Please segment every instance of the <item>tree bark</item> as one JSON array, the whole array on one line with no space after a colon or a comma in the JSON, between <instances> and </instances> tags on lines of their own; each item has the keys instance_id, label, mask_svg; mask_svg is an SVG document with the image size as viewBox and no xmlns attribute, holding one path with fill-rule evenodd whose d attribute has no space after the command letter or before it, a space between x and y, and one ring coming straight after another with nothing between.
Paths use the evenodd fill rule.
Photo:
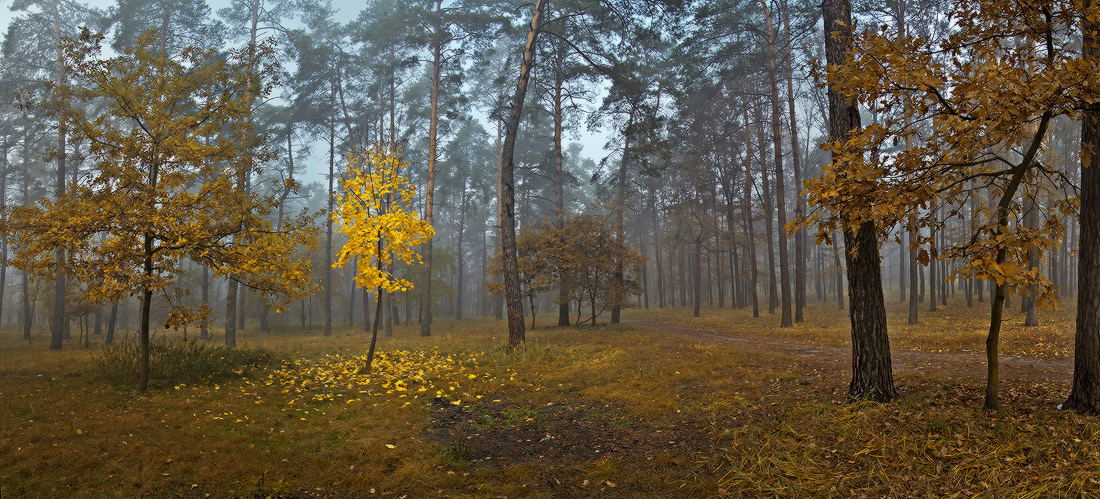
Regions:
<instances>
[{"instance_id":1,"label":"tree bark","mask_svg":"<svg viewBox=\"0 0 1100 499\"><path fill-rule=\"evenodd\" d=\"M753 318L759 318L758 275L758 265L756 251L756 239L752 208L752 193L753 181L751 164L752 160L752 140L749 122L748 100L744 99L744 118L746 138L745 142L746 148L745 171L744 194L742 200L743 215L749 255L749 286L752 304Z\"/></svg>"},{"instance_id":2,"label":"tree bark","mask_svg":"<svg viewBox=\"0 0 1100 499\"><path fill-rule=\"evenodd\" d=\"M780 327L793 327L788 245L787 241L784 176L782 154L782 138L781 131L782 113L779 95L777 56L775 44L776 37L771 17L771 11L767 7L767 0L760 0L764 9L767 28L768 50L769 55L768 64L771 89L772 124L772 138L774 150L775 191L777 222L777 239L780 270L781 322Z\"/></svg>"},{"instance_id":3,"label":"tree bark","mask_svg":"<svg viewBox=\"0 0 1100 499\"><path fill-rule=\"evenodd\" d=\"M1036 305L1038 298L1038 286L1032 285L1027 290L1021 301L1026 314L1025 327L1034 327L1039 325L1037 314ZM1038 214L1039 209L1034 200L1035 193L1030 188L1025 201L1025 224L1028 229L1037 230L1039 225ZM1032 246L1028 248L1027 261L1027 269L1031 271L1040 265L1039 256L1037 247Z\"/></svg>"},{"instance_id":4,"label":"tree bark","mask_svg":"<svg viewBox=\"0 0 1100 499\"><path fill-rule=\"evenodd\" d=\"M1100 414L1100 198L1100 117L1100 104L1093 103L1085 109L1082 118L1081 147L1082 157L1088 161L1081 164L1080 179L1080 198L1076 325L1074 355L1074 371L1071 391L1067 399L1060 407L1092 414ZM1100 64L1100 23L1085 17L1082 28L1083 42L1083 58L1093 64ZM1092 1L1085 1L1086 10L1092 7Z\"/></svg>"},{"instance_id":5,"label":"tree bark","mask_svg":"<svg viewBox=\"0 0 1100 499\"><path fill-rule=\"evenodd\" d=\"M652 222L654 253L656 268L657 290L658 307L663 309L666 304L665 294L664 290L665 286L662 265L662 257L660 243L658 217L656 203L656 188L652 188L650 196L650 210L652 217Z\"/></svg>"},{"instance_id":6,"label":"tree bark","mask_svg":"<svg viewBox=\"0 0 1100 499\"><path fill-rule=\"evenodd\" d=\"M208 310L211 308L209 304L209 278L210 276L208 263L202 265L203 270L201 288L201 299L203 303L204 310ZM209 321L205 315L200 324L200 340L207 340L209 337Z\"/></svg>"},{"instance_id":7,"label":"tree bark","mask_svg":"<svg viewBox=\"0 0 1100 499\"><path fill-rule=\"evenodd\" d=\"M503 161L501 170L500 183L502 190L500 202L501 214L502 254L509 329L509 345L513 350L525 341L525 330L516 249L515 191L514 180L514 153L523 107L531 70L535 59L535 43L542 24L542 16L548 0L537 0L533 10L532 18L528 34L515 95L513 101L502 150Z\"/></svg>"},{"instance_id":8,"label":"tree bark","mask_svg":"<svg viewBox=\"0 0 1100 499\"><path fill-rule=\"evenodd\" d=\"M936 232L935 225L938 217L935 209L932 214L933 220L933 224L930 228L930 240L928 245L929 255L928 273L929 293L929 311L933 312L937 311L937 293L939 286L939 282L937 276L938 253L936 243Z\"/></svg>"},{"instance_id":9,"label":"tree bark","mask_svg":"<svg viewBox=\"0 0 1100 499\"><path fill-rule=\"evenodd\" d=\"M62 340L67 334L66 294L66 282L65 269L66 259L64 249L58 249L55 260L57 267L55 275L54 318L51 337L50 349L62 349ZM56 196L59 201L65 195L66 170L66 146L67 130L62 109L64 105L59 101L63 98L58 94L57 110L58 127L57 158L57 175ZM64 83L64 56L60 29L61 21L59 6L61 0L53 0L51 4L52 8L53 26L56 55L55 91L62 92Z\"/></svg>"},{"instance_id":10,"label":"tree bark","mask_svg":"<svg viewBox=\"0 0 1100 499\"><path fill-rule=\"evenodd\" d=\"M562 41L555 39L554 44L553 79L552 97L553 101L553 121L554 125L553 140L554 168L553 176L556 225L559 229L564 229L566 214L564 195L564 171L562 147L563 141L563 104L565 48ZM559 309L558 326L566 327L570 325L569 294L564 275L559 283L559 292L558 299Z\"/></svg>"},{"instance_id":11,"label":"tree bark","mask_svg":"<svg viewBox=\"0 0 1100 499\"><path fill-rule=\"evenodd\" d=\"M764 203L764 218L766 229L766 238L768 253L768 272L769 276L768 297L769 315L775 315L775 309L779 306L778 287L776 273L775 237L772 223L773 205L766 166L766 158L764 134L761 123L762 119L758 118L758 134L760 150L760 158L762 189L762 195Z\"/></svg>"},{"instance_id":12,"label":"tree bark","mask_svg":"<svg viewBox=\"0 0 1100 499\"><path fill-rule=\"evenodd\" d=\"M856 229L846 225L844 229L845 255L849 285L851 334L852 338L852 376L848 396L853 399L867 399L883 402L893 400L897 395L893 381L878 249L876 228L873 222L863 222ZM838 64L846 57L852 46L850 5L848 0L824 0L822 6L825 30L825 51L828 64ZM830 86L828 90L830 141L843 141L861 126L859 113L854 103Z\"/></svg>"},{"instance_id":13,"label":"tree bark","mask_svg":"<svg viewBox=\"0 0 1100 499\"><path fill-rule=\"evenodd\" d=\"M432 48L433 60L433 71L431 93L429 129L428 167L425 194L425 219L429 225L434 225L434 192L436 171L437 149L439 87L441 78L443 41L442 27L436 23L434 43ZM432 314L432 301L431 294L433 237L426 240L423 255L423 263L427 271L427 277L422 286L420 304L420 323L421 327L420 336L425 337L431 336ZM436 12L437 16L441 16L441 8L442 0L435 0Z\"/></svg>"},{"instance_id":14,"label":"tree bark","mask_svg":"<svg viewBox=\"0 0 1100 499\"><path fill-rule=\"evenodd\" d=\"M632 109L624 131L624 142L620 167L618 174L617 199L615 210L616 216L615 220L616 240L626 247L624 226L626 206L626 182L630 149L630 139L628 132L634 121L634 110ZM621 305L625 298L623 294L625 279L623 262L621 256L616 258L616 263L614 273L614 289L610 323L615 324L620 323Z\"/></svg>"},{"instance_id":15,"label":"tree bark","mask_svg":"<svg viewBox=\"0 0 1100 499\"><path fill-rule=\"evenodd\" d=\"M919 308L918 299L919 269L917 257L917 252L913 250L913 243L917 240L919 235L917 229L911 228L909 231L909 263L908 267L909 279L909 296L908 325L914 325L918 324L918 312ZM911 226L915 226L915 221L911 216L910 221Z\"/></svg>"},{"instance_id":16,"label":"tree bark","mask_svg":"<svg viewBox=\"0 0 1100 499\"><path fill-rule=\"evenodd\" d=\"M108 319L107 329L104 341L105 345L113 345L117 322L118 310L118 302L112 303L111 312Z\"/></svg>"},{"instance_id":17,"label":"tree bark","mask_svg":"<svg viewBox=\"0 0 1100 499\"><path fill-rule=\"evenodd\" d=\"M335 133L335 84L330 84L329 152L327 215L326 220L326 237L324 263L324 291L322 297L322 306L324 310L324 319L323 336L331 336L332 332L332 253L334 197Z\"/></svg>"},{"instance_id":18,"label":"tree bark","mask_svg":"<svg viewBox=\"0 0 1100 499\"><path fill-rule=\"evenodd\" d=\"M792 149L791 154L796 194L795 199L795 213L796 219L802 219L806 210L806 201L802 191L801 154L797 131L797 120L795 108L795 101L793 73L793 46L790 28L790 14L787 0L781 2L784 30L787 47L787 76L788 104ZM795 312L794 323L804 322L804 308L806 304L806 228L800 225L795 234Z\"/></svg>"}]
</instances>

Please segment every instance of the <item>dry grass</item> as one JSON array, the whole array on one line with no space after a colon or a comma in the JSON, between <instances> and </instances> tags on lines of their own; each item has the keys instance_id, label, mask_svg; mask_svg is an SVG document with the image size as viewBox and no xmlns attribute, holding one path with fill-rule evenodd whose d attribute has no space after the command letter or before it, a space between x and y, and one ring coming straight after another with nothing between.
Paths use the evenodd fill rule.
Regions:
<instances>
[{"instance_id":1,"label":"dry grass","mask_svg":"<svg viewBox=\"0 0 1100 499\"><path fill-rule=\"evenodd\" d=\"M420 376L412 363L402 367L405 390L396 390L395 377L354 378L343 374L339 363L365 352L366 334L343 328L330 337L289 328L265 335L249 329L238 340L242 346L268 349L308 366L329 365L316 376L336 380L303 393L296 391L306 373L278 376L275 367L223 381L191 383L138 394L90 375L94 351L68 345L61 353L48 351L43 337L28 347L13 330L0 333L0 497L365 497L719 497L863 496L923 497L1086 496L1100 489L1100 421L1051 409L1065 388L1040 382L1005 380L1002 413L979 410L981 381L959 373L901 374L902 400L892 404L844 404L847 358L824 364L744 351L711 340L663 335L632 325L529 330L526 350L510 355L504 347L506 325L493 321L439 322L432 338L419 338L417 327L398 327L393 338L381 338L380 350L424 352L433 365ZM729 310L706 310L702 320L683 310L630 311L626 318L681 323L718 333L827 345L846 343L846 315L816 306L807 311L808 324L784 331L768 317L754 321ZM976 348L972 330L982 317L954 303L936 315L922 314L923 325L906 329L891 315L892 340L906 348L950 351ZM1065 356L1062 347L1036 348L1029 340L1063 346L1068 329L1064 318L1038 333L1011 324L1005 336L1011 350Z\"/></svg>"},{"instance_id":2,"label":"dry grass","mask_svg":"<svg viewBox=\"0 0 1100 499\"><path fill-rule=\"evenodd\" d=\"M849 319L845 310L838 310L835 303L823 303L810 300L805 311L805 321L790 328L779 328L779 315L769 315L765 301L759 318L753 319L751 309L704 308L699 318L694 318L690 307L638 310L629 310L624 317L628 319L675 324L715 334L737 337L762 338L778 341L817 345L850 346ZM975 303L967 308L964 298L955 297L935 312L928 311L928 303L921 303L918 315L919 325L907 325L908 304L895 301L886 303L891 347L928 352L952 352L984 350L989 324L989 303ZM1058 310L1039 310L1040 326L1024 327L1025 315L1019 312L1019 298L1013 298L1013 307L1006 309L1001 334L1003 355L1049 358L1072 358L1074 309L1072 302Z\"/></svg>"}]
</instances>

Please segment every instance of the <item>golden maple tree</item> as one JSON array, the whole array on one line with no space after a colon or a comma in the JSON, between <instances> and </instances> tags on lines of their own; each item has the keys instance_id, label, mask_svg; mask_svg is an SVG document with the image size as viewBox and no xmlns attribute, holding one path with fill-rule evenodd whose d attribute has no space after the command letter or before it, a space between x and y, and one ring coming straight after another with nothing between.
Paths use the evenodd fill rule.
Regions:
<instances>
[{"instance_id":1,"label":"golden maple tree","mask_svg":"<svg viewBox=\"0 0 1100 499\"><path fill-rule=\"evenodd\" d=\"M266 94L274 66L261 64L253 74L243 52L232 53L228 59L195 47L184 49L177 58L158 52L155 32L148 32L116 58L102 57L100 36L84 30L79 39L66 43L66 61L72 69L71 104L64 109L73 139L86 142L92 166L85 178L68 187L63 197L15 209L11 220L19 240L15 266L36 276L49 277L57 268L51 252L63 248L68 256L64 272L84 283L85 295L90 302L116 301L125 296L139 295L142 303L140 334L142 362L139 390L147 389L149 370L150 305L155 293L165 296L172 310L164 327L175 327L209 315L206 303L196 310L173 300L186 291L176 286L185 259L210 266L215 276L233 278L269 296L281 295L293 299L306 294L311 286L308 259L294 257L296 247L316 245L312 218L303 213L276 231L267 217L279 202L275 197L239 188L234 181L273 157L260 135L250 133L248 121L252 98ZM260 47L259 54L269 54L270 47ZM90 101L101 106L81 106Z\"/></svg>"},{"instance_id":2,"label":"golden maple tree","mask_svg":"<svg viewBox=\"0 0 1100 499\"><path fill-rule=\"evenodd\" d=\"M338 254L334 267L345 267L356 257L355 282L366 289L376 288L376 310L367 365L369 371L376 343L383 292L407 291L413 287L412 282L398 277L389 271L390 265L399 260L408 265L421 262L421 257L414 249L434 236L434 230L429 222L421 219L412 205L416 190L406 173L409 166L403 159L400 150L378 142L366 150L353 150L348 157L347 173L332 216L336 222L338 231L349 238Z\"/></svg>"}]
</instances>

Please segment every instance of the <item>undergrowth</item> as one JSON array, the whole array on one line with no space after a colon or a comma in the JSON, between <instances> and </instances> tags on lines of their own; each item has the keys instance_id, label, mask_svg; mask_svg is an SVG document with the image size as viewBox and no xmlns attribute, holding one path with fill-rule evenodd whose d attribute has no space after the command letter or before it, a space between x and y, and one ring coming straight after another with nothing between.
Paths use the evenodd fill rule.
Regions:
<instances>
[{"instance_id":1,"label":"undergrowth","mask_svg":"<svg viewBox=\"0 0 1100 499\"><path fill-rule=\"evenodd\" d=\"M284 357L270 350L261 348L229 348L204 342L180 340L156 339L150 343L150 388L159 389L174 386L181 383L219 382L242 377L254 371L272 366ZM114 345L104 346L102 350L93 356L91 371L95 377L119 386L132 386L140 376L141 354L140 345L136 340L128 339Z\"/></svg>"}]
</instances>

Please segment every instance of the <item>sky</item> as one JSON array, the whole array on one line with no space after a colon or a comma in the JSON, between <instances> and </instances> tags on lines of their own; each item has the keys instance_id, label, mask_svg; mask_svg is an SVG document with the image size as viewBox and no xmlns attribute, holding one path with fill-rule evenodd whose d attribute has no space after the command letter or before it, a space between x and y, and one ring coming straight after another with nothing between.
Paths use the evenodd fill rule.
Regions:
<instances>
[{"instance_id":1,"label":"sky","mask_svg":"<svg viewBox=\"0 0 1100 499\"><path fill-rule=\"evenodd\" d=\"M564 147L568 148L570 142L579 142L582 147L582 155L598 163L610 153L603 148L609 138L608 132L601 130L591 132L585 127L581 132L579 137L572 137L567 132ZM338 19L354 19L358 14L364 3L360 0L332 0L332 4L339 12ZM13 0L0 0L0 37L6 34L8 25L12 18L20 14L11 10ZM317 158L312 158L304 163L313 167L308 169L304 179L305 182L320 181L324 179L321 166L317 166L323 161ZM95 8L106 9L117 2L111 0L84 0L85 4ZM229 4L228 0L207 0L213 13ZM605 88L596 99L602 99ZM493 128L486 125L487 130Z\"/></svg>"}]
</instances>

